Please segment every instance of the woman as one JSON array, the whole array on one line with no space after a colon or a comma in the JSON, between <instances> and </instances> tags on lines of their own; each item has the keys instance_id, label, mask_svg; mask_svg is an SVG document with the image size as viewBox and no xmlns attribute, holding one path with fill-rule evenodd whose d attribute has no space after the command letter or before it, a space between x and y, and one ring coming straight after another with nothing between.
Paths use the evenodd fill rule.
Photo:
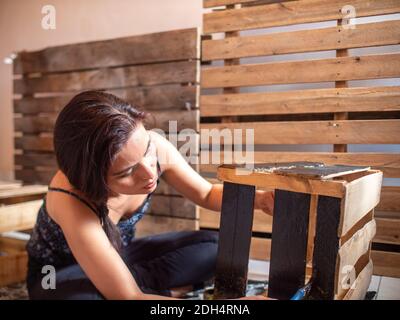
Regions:
<instances>
[{"instance_id":1,"label":"woman","mask_svg":"<svg viewBox=\"0 0 400 320\"><path fill-rule=\"evenodd\" d=\"M79 94L72 99L59 114L54 131L54 146L59 170L50 182L49 191L40 209L35 227L27 247L29 258L27 283L30 299L171 299L186 291L197 288L213 276L216 261L218 238L216 232L204 231L177 232L136 239L134 235L135 226L148 208L152 194L156 188L161 176L167 183L196 204L211 210L220 211L222 198L222 185L210 184L191 168L172 144L160 135L144 128L143 123L145 114L113 95L97 91L88 91ZM256 195L255 206L267 212L272 212L273 195L259 190ZM55 269L55 286L47 288L45 280L49 266ZM162 152L167 161L158 162L158 157Z\"/></svg>"}]
</instances>

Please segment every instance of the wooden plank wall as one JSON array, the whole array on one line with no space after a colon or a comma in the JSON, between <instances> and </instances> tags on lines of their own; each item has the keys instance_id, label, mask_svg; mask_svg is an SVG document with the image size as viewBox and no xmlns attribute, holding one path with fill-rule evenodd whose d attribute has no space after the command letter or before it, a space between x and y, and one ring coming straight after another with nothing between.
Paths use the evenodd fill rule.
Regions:
<instances>
[{"instance_id":1,"label":"wooden plank wall","mask_svg":"<svg viewBox=\"0 0 400 320\"><path fill-rule=\"evenodd\" d=\"M400 20L392 17L378 22L361 22L352 28L346 25L342 8L350 3L345 0L254 1L250 0L204 0L204 8L208 8L203 19L204 33L212 38L202 40L202 62L201 80L202 92L200 97L201 129L254 129L255 162L315 161L329 164L366 165L383 171L385 178L400 178L400 154L396 152L356 152L347 150L350 144L363 145L378 144L381 150L389 149L384 145L400 145L400 87L395 85L381 85L379 80L372 86L369 81L355 87L353 80L370 80L400 77L400 52L353 55L351 49L379 47L381 50L400 43ZM375 212L377 231L372 249L375 274L400 277L400 186L383 186L381 200ZM251 256L257 259L269 259L272 218L256 210L254 216ZM357 17L382 16L400 12L400 2L396 0L352 0L351 5L355 8ZM219 227L219 218L213 212L200 209L200 227L214 229ZM200 166L202 175L211 179L215 177L217 164L210 164L211 160L204 157ZM210 147L209 141L202 141L202 156ZM303 24L293 32L285 26ZM313 151L303 151L295 145L301 145ZM331 146L330 150L318 149L320 145ZM323 52L326 58L318 58L318 54ZM271 148L277 145L283 145L279 150ZM326 22L324 26L311 23ZM286 27L281 29L268 29L275 27ZM221 152L221 164L224 156Z\"/></svg>"},{"instance_id":2,"label":"wooden plank wall","mask_svg":"<svg viewBox=\"0 0 400 320\"><path fill-rule=\"evenodd\" d=\"M148 129L159 128L165 132L169 132L169 120L177 120L177 129L189 128L198 132L199 120L198 98L199 94L200 38L198 28L173 31L99 41L51 47L39 51L19 53L14 65L14 114L15 136L15 177L27 184L36 183L47 184L57 169L53 149L52 132L57 114L74 95L81 91L92 89L105 90L120 97L150 113L146 125ZM198 228L198 211L195 205L182 197L162 182L153 198L150 214L145 216L138 226L137 236L175 230L192 230Z\"/></svg>"}]
</instances>

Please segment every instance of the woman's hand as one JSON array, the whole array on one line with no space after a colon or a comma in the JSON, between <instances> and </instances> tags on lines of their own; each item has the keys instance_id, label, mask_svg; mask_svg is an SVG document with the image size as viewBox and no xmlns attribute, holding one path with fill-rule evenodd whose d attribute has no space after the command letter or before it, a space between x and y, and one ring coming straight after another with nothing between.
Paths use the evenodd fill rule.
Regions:
<instances>
[{"instance_id":1,"label":"woman's hand","mask_svg":"<svg viewBox=\"0 0 400 320\"><path fill-rule=\"evenodd\" d=\"M272 216L273 215L274 203L274 192L272 191L266 191L258 190L256 191L255 200L255 209L260 209L267 214L271 215Z\"/></svg>"}]
</instances>

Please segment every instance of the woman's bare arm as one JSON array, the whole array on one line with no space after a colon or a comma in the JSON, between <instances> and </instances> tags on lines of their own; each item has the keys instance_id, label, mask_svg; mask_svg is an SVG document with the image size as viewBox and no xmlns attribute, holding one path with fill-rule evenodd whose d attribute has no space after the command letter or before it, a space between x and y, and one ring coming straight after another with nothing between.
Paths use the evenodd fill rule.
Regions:
<instances>
[{"instance_id":1,"label":"woman's bare arm","mask_svg":"<svg viewBox=\"0 0 400 320\"><path fill-rule=\"evenodd\" d=\"M164 172L163 175L165 181L185 197L189 199L198 205L207 209L215 211L221 211L223 184L213 184L206 180L189 165L179 152L170 142L160 135L154 132L151 132L153 140L156 144L158 152L162 154L161 159L161 166ZM260 209L267 213L272 215L274 196L272 192L267 191L257 190L254 204L256 209Z\"/></svg>"},{"instance_id":2,"label":"woman's bare arm","mask_svg":"<svg viewBox=\"0 0 400 320\"><path fill-rule=\"evenodd\" d=\"M62 199L64 204L61 210L53 210L53 218L59 224L63 231L69 246L75 258L84 271L87 276L106 299L136 299L140 300L155 299L173 299L168 297L146 294L141 291L127 266L118 253L111 244L101 226L98 218L89 208L79 201L71 197L68 199ZM69 197L68 195L60 194L56 197Z\"/></svg>"}]
</instances>

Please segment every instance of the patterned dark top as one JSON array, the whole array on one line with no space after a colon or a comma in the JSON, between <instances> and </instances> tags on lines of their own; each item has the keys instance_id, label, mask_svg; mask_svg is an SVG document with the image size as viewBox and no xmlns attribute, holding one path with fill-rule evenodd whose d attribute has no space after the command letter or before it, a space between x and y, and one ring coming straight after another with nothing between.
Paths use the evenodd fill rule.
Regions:
<instances>
[{"instance_id":1,"label":"patterned dark top","mask_svg":"<svg viewBox=\"0 0 400 320\"><path fill-rule=\"evenodd\" d=\"M56 269L77 263L68 245L62 230L60 226L48 215L46 208L46 197L44 197L42 206L39 210L36 222L31 237L26 246L29 258L28 267L28 281L33 281L37 276L41 274L42 267L45 265L53 265ZM134 239L135 233L135 225L143 216L149 207L152 193L150 193L138 209L132 214L130 218L124 220L120 220L117 225L120 231L123 248L125 247ZM95 211L95 209L86 201L74 193L63 189L49 187L48 191L55 191L67 193L77 198ZM157 161L158 173L157 185L161 175L161 171L159 163Z\"/></svg>"}]
</instances>

